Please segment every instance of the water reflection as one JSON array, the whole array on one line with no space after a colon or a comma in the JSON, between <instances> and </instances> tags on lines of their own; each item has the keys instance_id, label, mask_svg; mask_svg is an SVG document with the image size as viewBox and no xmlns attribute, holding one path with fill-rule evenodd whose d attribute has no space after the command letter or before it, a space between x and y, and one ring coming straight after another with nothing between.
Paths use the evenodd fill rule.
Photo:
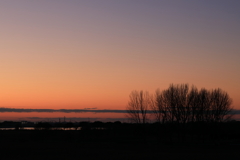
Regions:
<instances>
[{"instance_id":1,"label":"water reflection","mask_svg":"<svg viewBox=\"0 0 240 160\"><path fill-rule=\"evenodd\" d=\"M74 127L70 128L58 127L53 127L50 129L48 130L81 130L81 127ZM33 127L21 127L17 130L41 130L42 128L41 129L37 129ZM10 127L6 128L0 128L0 130L15 130L17 129L13 127Z\"/></svg>"}]
</instances>

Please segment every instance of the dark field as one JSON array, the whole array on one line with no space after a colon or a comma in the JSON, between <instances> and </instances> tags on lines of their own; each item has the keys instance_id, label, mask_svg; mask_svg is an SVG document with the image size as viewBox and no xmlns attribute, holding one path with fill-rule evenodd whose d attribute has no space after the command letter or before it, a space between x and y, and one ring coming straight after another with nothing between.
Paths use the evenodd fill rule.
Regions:
<instances>
[{"instance_id":1,"label":"dark field","mask_svg":"<svg viewBox=\"0 0 240 160\"><path fill-rule=\"evenodd\" d=\"M57 131L51 130L49 131L23 130L15 131L0 131L0 154L2 160L9 159L32 159L36 160L57 159L61 160L68 159L122 159L176 159L180 160L191 159L196 160L213 159L224 159L229 160L240 159L240 144L236 143L212 143L208 142L200 143L183 143L171 142L162 143L157 138L150 136L121 135L112 133L110 134L103 130L87 131Z\"/></svg>"}]
</instances>

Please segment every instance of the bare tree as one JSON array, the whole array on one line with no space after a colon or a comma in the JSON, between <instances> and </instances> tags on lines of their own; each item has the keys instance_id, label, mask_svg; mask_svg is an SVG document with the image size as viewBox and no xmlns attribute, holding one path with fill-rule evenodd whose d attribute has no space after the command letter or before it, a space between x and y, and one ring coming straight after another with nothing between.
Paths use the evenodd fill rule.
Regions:
<instances>
[{"instance_id":1,"label":"bare tree","mask_svg":"<svg viewBox=\"0 0 240 160\"><path fill-rule=\"evenodd\" d=\"M165 100L163 94L158 88L155 93L155 97L151 100L153 100L151 107L151 109L153 116L154 116L156 121L160 123L164 123L168 121L169 121L170 115L168 105L166 101L166 98Z\"/></svg>"},{"instance_id":2,"label":"bare tree","mask_svg":"<svg viewBox=\"0 0 240 160\"><path fill-rule=\"evenodd\" d=\"M164 104L164 112L167 112L168 114L168 121L172 122L174 121L178 123L186 123L189 118L190 113L191 113L190 109L190 105L188 101L188 99L189 85L187 84L175 85L171 84L168 89L164 90L162 93L162 100Z\"/></svg>"},{"instance_id":3,"label":"bare tree","mask_svg":"<svg viewBox=\"0 0 240 160\"><path fill-rule=\"evenodd\" d=\"M232 101L228 94L224 91L220 89L208 90L204 88L198 90L194 85L190 88L188 84L176 84L178 85L171 84L168 89L162 91L158 90L156 92L154 102L151 108L157 122L163 123L167 121L170 122L175 122L183 124L190 122L220 122L229 119L231 116L232 106L231 108Z\"/></svg>"},{"instance_id":4,"label":"bare tree","mask_svg":"<svg viewBox=\"0 0 240 160\"><path fill-rule=\"evenodd\" d=\"M148 111L150 107L152 102L151 98L152 96L146 91L147 92L139 91L132 91L129 97L130 99L128 103L127 110L127 117L131 119L133 122L138 123L143 123L143 124L147 122L148 118Z\"/></svg>"},{"instance_id":5,"label":"bare tree","mask_svg":"<svg viewBox=\"0 0 240 160\"><path fill-rule=\"evenodd\" d=\"M232 100L229 96L228 93L218 88L211 91L211 116L213 121L217 122L221 122L228 119L231 111L232 111L232 106L231 108Z\"/></svg>"},{"instance_id":6,"label":"bare tree","mask_svg":"<svg viewBox=\"0 0 240 160\"><path fill-rule=\"evenodd\" d=\"M198 90L193 84L191 88L191 89L188 94L187 97L188 105L189 113L188 118L188 122L195 122L196 120L196 116L198 113L198 109L199 105L198 100L199 99L198 94Z\"/></svg>"},{"instance_id":7,"label":"bare tree","mask_svg":"<svg viewBox=\"0 0 240 160\"><path fill-rule=\"evenodd\" d=\"M198 97L194 102L197 107L195 117L195 122L207 122L211 121L212 117L211 119L211 103L212 99L211 96L211 92L207 90L204 88L203 88L198 92L197 97Z\"/></svg>"}]
</instances>

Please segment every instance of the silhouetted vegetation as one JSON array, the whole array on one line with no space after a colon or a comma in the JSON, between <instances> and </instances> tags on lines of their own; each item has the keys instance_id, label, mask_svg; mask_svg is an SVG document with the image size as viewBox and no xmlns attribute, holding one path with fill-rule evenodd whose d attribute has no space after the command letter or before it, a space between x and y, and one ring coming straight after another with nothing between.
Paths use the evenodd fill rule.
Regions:
<instances>
[{"instance_id":1,"label":"silhouetted vegetation","mask_svg":"<svg viewBox=\"0 0 240 160\"><path fill-rule=\"evenodd\" d=\"M162 141L163 139L171 141L193 141L201 139L203 141L208 140L212 140L214 141L220 137L223 138L222 133L227 130L226 125L231 118L232 114L231 112L233 109L231 105L232 101L228 94L224 91L218 88L219 89L208 90L204 88L199 90L194 86L189 87L189 84L183 84L177 85L171 84L168 89L160 91L159 88L156 92L155 95L151 95L147 92L139 91L133 91L130 95L129 103L127 107L128 115L131 121L136 122L134 123L145 125L149 117L157 123L154 123L154 127L148 128L150 126L144 126L141 132L146 133L146 130L149 131L155 128L156 130L152 132L157 134Z\"/></svg>"},{"instance_id":2,"label":"silhouetted vegetation","mask_svg":"<svg viewBox=\"0 0 240 160\"><path fill-rule=\"evenodd\" d=\"M137 123L143 123L143 124L147 122L148 117L147 116L148 111L150 108L151 103L151 98L148 92L139 91L132 91L132 92L129 97L130 99L130 100L127 107L128 115L129 118L132 122Z\"/></svg>"},{"instance_id":3,"label":"silhouetted vegetation","mask_svg":"<svg viewBox=\"0 0 240 160\"><path fill-rule=\"evenodd\" d=\"M130 94L130 98L129 103L127 108L128 116L133 122L138 123L146 123L148 116L152 113L154 117L156 122L163 123L174 123L181 124L197 122L222 122L230 119L231 115L232 107L231 108L232 101L228 94L224 91L218 88L219 89L208 90L204 88L198 90L194 85L190 88L188 84L175 85L171 84L168 89L161 91L158 89L155 94L155 96L150 95L148 92L138 91L134 91Z\"/></svg>"},{"instance_id":4,"label":"silhouetted vegetation","mask_svg":"<svg viewBox=\"0 0 240 160\"><path fill-rule=\"evenodd\" d=\"M66 157L62 159L72 159L77 157L81 151L81 158L89 159L89 156L95 159L97 154L99 158L114 157L113 159L144 159L155 159L160 157L165 159L170 157L174 159L178 158L181 153L184 158L189 157L190 152L194 153L191 159L204 159L207 157L201 157L203 152L207 154L217 152L210 158L234 158L238 157L236 146L240 145L240 122L231 119L232 102L228 94L224 91L220 89L207 90L203 88L199 90L194 86L189 87L187 84L177 85L172 84L167 90L157 90L153 96L147 92L139 91L133 91L130 95L129 103L127 108L129 117L132 123L123 123L119 121L113 122L100 122L102 121L89 122L85 121L81 122L41 122L35 123L23 121L17 122L7 121L0 123L0 128L16 128L12 131L0 130L0 138L1 146L7 146L0 149L8 154L7 147L12 149L12 145L17 146L14 151L20 155L24 153L22 148L28 148L30 155L35 156L34 154L41 155L39 159L47 159L39 152L42 150L50 155L58 157L58 154ZM34 130L24 130L24 127L32 127ZM121 152L122 156L116 157ZM223 152L219 156L219 151ZM63 152L68 152L67 156ZM225 156L223 150L227 153Z\"/></svg>"}]
</instances>

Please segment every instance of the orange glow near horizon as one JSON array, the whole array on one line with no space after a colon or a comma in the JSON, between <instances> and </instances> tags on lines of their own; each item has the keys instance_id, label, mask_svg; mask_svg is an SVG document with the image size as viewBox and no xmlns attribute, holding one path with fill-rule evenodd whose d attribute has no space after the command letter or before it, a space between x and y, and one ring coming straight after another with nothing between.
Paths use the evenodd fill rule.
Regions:
<instances>
[{"instance_id":1,"label":"orange glow near horizon","mask_svg":"<svg viewBox=\"0 0 240 160\"><path fill-rule=\"evenodd\" d=\"M213 89L218 87L229 93L235 109L240 109L240 99L239 95L240 85L239 63L240 57L239 43L240 39L239 31L240 25L240 11L236 2L219 2L213 6L208 2L192 2L183 0L182 2L154 1L107 1L103 2L91 1L73 1L67 2L61 1L36 1L32 2L22 1L13 2L9 1L0 2L1 35L0 40L0 107L18 108L49 109L82 109L87 108L110 109L125 109L128 102L129 95L132 90L146 90L153 94L158 87L162 90L168 88L169 84L180 84L185 83L192 84L199 88ZM25 113L0 113L0 117L8 119L27 116ZM41 113L42 117L53 116L53 114ZM100 115L104 117L111 117L112 113Z\"/></svg>"}]
</instances>

